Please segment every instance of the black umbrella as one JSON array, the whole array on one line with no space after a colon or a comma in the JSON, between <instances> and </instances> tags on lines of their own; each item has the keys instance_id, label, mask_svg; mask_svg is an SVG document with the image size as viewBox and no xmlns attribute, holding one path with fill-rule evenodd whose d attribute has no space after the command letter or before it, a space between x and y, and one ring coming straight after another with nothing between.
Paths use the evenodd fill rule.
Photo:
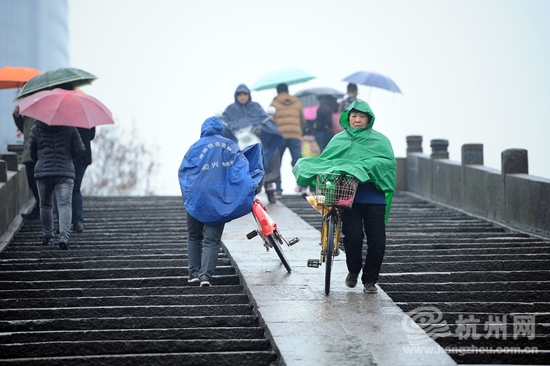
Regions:
<instances>
[{"instance_id":1,"label":"black umbrella","mask_svg":"<svg viewBox=\"0 0 550 366\"><path fill-rule=\"evenodd\" d=\"M304 108L315 106L317 106L320 104L318 98L321 96L331 96L337 99L342 98L345 94L333 88L323 87L317 87L315 88L311 88L299 91L293 95L299 98Z\"/></svg>"},{"instance_id":2,"label":"black umbrella","mask_svg":"<svg viewBox=\"0 0 550 366\"><path fill-rule=\"evenodd\" d=\"M19 100L36 92L44 90L50 90L63 84L67 83L71 83L74 88L84 85L90 84L98 78L94 75L83 70L74 68L67 67L48 71L38 75L29 80L22 88L16 96L15 100Z\"/></svg>"}]
</instances>

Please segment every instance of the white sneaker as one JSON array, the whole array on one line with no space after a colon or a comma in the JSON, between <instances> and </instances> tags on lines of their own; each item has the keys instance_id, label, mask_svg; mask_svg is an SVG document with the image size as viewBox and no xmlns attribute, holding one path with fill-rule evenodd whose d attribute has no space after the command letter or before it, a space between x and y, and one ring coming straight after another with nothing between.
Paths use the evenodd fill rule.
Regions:
<instances>
[{"instance_id":1,"label":"white sneaker","mask_svg":"<svg viewBox=\"0 0 550 366\"><path fill-rule=\"evenodd\" d=\"M207 287L211 286L211 284L210 279L206 276L201 276L200 281L200 286L203 287Z\"/></svg>"},{"instance_id":2,"label":"white sneaker","mask_svg":"<svg viewBox=\"0 0 550 366\"><path fill-rule=\"evenodd\" d=\"M198 272L191 274L188 276L188 283L193 283L198 282L200 281L198 277Z\"/></svg>"}]
</instances>

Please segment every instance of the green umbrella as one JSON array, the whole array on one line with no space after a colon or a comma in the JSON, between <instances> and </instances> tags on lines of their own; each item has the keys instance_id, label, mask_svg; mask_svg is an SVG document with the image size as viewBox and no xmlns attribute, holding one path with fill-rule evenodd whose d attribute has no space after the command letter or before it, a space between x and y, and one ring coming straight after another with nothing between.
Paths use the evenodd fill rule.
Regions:
<instances>
[{"instance_id":1,"label":"green umbrella","mask_svg":"<svg viewBox=\"0 0 550 366\"><path fill-rule=\"evenodd\" d=\"M279 84L284 83L288 85L296 84L308 81L316 77L316 76L310 74L305 71L298 68L285 68L283 69L276 70L265 74L253 85L252 90L256 91L274 88Z\"/></svg>"},{"instance_id":2,"label":"green umbrella","mask_svg":"<svg viewBox=\"0 0 550 366\"><path fill-rule=\"evenodd\" d=\"M50 90L62 84L71 83L74 88L84 85L90 84L98 78L96 76L78 68L66 67L48 71L38 75L29 80L22 88L17 95L14 101L19 100L36 92L43 90Z\"/></svg>"}]
</instances>

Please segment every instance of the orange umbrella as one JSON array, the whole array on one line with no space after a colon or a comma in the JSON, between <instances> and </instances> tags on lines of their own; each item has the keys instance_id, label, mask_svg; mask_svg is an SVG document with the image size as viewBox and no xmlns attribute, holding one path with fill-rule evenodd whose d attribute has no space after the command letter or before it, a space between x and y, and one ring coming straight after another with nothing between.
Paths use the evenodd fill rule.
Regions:
<instances>
[{"instance_id":1,"label":"orange umbrella","mask_svg":"<svg viewBox=\"0 0 550 366\"><path fill-rule=\"evenodd\" d=\"M24 84L35 76L41 73L39 70L33 68L17 67L7 66L0 68L0 89L21 88Z\"/></svg>"}]
</instances>

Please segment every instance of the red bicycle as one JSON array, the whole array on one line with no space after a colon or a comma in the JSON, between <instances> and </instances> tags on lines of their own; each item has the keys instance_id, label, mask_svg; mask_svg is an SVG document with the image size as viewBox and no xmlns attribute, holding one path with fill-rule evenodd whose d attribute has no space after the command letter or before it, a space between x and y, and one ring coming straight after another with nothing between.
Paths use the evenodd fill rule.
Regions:
<instances>
[{"instance_id":1,"label":"red bicycle","mask_svg":"<svg viewBox=\"0 0 550 366\"><path fill-rule=\"evenodd\" d=\"M264 246L268 252L270 248L273 248L279 257L284 266L289 273L291 273L291 268L281 246L284 241L289 247L299 242L299 238L294 238L288 241L281 234L275 221L267 214L267 209L256 196L252 206L252 213L258 225L258 229L246 234L249 240L259 235L264 242Z\"/></svg>"}]
</instances>

